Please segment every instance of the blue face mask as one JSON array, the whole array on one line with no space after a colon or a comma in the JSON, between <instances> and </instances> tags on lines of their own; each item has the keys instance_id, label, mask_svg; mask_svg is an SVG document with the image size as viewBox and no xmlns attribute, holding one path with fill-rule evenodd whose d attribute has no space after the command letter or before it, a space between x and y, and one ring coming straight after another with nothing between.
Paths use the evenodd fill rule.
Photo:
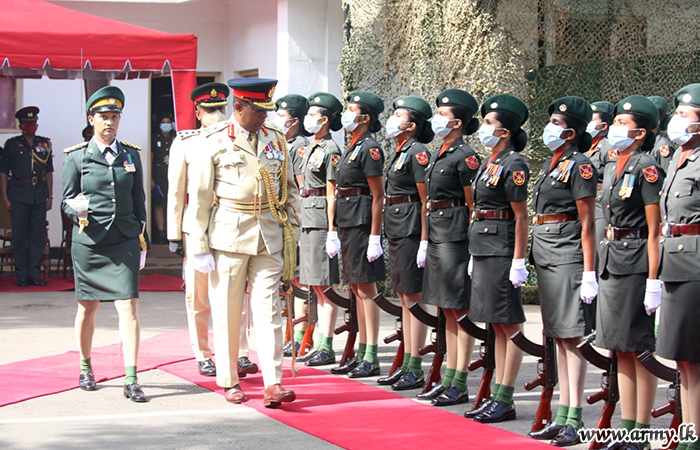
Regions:
<instances>
[{"instance_id":1,"label":"blue face mask","mask_svg":"<svg viewBox=\"0 0 700 450\"><path fill-rule=\"evenodd\" d=\"M480 141L484 145L489 148L493 148L497 145L500 140L501 139L493 134L496 129L494 126L486 124L482 124L478 132Z\"/></svg>"},{"instance_id":2,"label":"blue face mask","mask_svg":"<svg viewBox=\"0 0 700 450\"><path fill-rule=\"evenodd\" d=\"M341 123L344 128L348 131L352 132L360 124L354 121L359 115L349 110L347 110L342 113L341 118Z\"/></svg>"},{"instance_id":3,"label":"blue face mask","mask_svg":"<svg viewBox=\"0 0 700 450\"><path fill-rule=\"evenodd\" d=\"M561 127L550 122L546 126L543 132L542 138L545 145L552 151L554 151L560 147L565 143L565 140L560 137L565 130L565 129Z\"/></svg>"},{"instance_id":4,"label":"blue face mask","mask_svg":"<svg viewBox=\"0 0 700 450\"><path fill-rule=\"evenodd\" d=\"M433 115L431 122L431 127L436 136L443 138L447 136L452 130L452 128L448 128L448 124L455 119L449 119L441 115Z\"/></svg>"},{"instance_id":5,"label":"blue face mask","mask_svg":"<svg viewBox=\"0 0 700 450\"><path fill-rule=\"evenodd\" d=\"M619 151L623 151L629 147L634 143L634 139L627 136L630 130L640 130L637 128L631 129L624 126L614 125L609 127L608 135L607 137L610 144L613 148Z\"/></svg>"},{"instance_id":6,"label":"blue face mask","mask_svg":"<svg viewBox=\"0 0 700 450\"><path fill-rule=\"evenodd\" d=\"M163 133L167 133L173 130L173 124L171 123L161 123L160 125L160 129Z\"/></svg>"}]
</instances>

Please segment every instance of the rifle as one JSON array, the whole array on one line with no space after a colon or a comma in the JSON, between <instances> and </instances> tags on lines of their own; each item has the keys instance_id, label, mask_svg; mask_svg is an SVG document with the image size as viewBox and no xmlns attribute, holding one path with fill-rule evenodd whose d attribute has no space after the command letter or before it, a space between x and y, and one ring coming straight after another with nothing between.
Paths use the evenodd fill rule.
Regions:
<instances>
[{"instance_id":1,"label":"rifle","mask_svg":"<svg viewBox=\"0 0 700 450\"><path fill-rule=\"evenodd\" d=\"M606 357L594 349L592 343L595 337L595 332L583 339L585 340L577 346L582 356L593 365L604 371L601 378L601 390L587 398L587 404L593 404L601 400L605 401L596 429L604 429L611 428L611 418L614 412L616 403L619 399L619 395L617 375L617 358L614 351L611 357ZM589 450L599 449L605 446L605 442L600 442L593 440L589 446Z\"/></svg>"},{"instance_id":2,"label":"rifle","mask_svg":"<svg viewBox=\"0 0 700 450\"><path fill-rule=\"evenodd\" d=\"M554 339L543 334L544 346L530 341L520 330L509 338L523 351L538 358L537 369L538 377L524 385L524 388L529 391L539 386L543 387L535 419L531 428L531 432L541 431L552 419L551 402L554 389L558 381L557 374L556 347Z\"/></svg>"},{"instance_id":3,"label":"rifle","mask_svg":"<svg viewBox=\"0 0 700 450\"><path fill-rule=\"evenodd\" d=\"M285 298L285 305L283 308L282 316L287 318L287 324L285 334L285 342L290 342L293 338L293 332L294 326L300 323L309 322L301 344L297 356L302 356L308 352L313 346L313 335L316 322L317 324L316 299L315 294L312 289L308 291L300 288L295 283L290 283L291 287L291 293L287 288L282 294ZM294 316L294 298L304 299L305 304L304 313L298 317ZM314 317L314 320L311 319L311 313ZM311 305L312 297L314 303Z\"/></svg>"},{"instance_id":4,"label":"rifle","mask_svg":"<svg viewBox=\"0 0 700 450\"><path fill-rule=\"evenodd\" d=\"M354 346L359 329L358 324L356 304L356 299L354 294L351 290L348 298L344 297L335 291L332 286L327 288L324 292L328 299L341 308L346 310L343 316L344 324L334 330L334 334L338 335L344 332L348 332L345 348L339 365L342 366L351 358L355 357Z\"/></svg>"},{"instance_id":5,"label":"rifle","mask_svg":"<svg viewBox=\"0 0 700 450\"><path fill-rule=\"evenodd\" d=\"M441 379L440 369L443 362L446 351L446 338L445 334L446 326L446 318L444 313L441 308L438 308L438 315L434 316L425 311L418 303L415 303L408 308L415 318L426 325L432 328L431 335L431 344L419 350L419 354L422 356L433 351L434 355L433 360L426 379L426 382L421 393L425 393L432 389Z\"/></svg>"},{"instance_id":6,"label":"rifle","mask_svg":"<svg viewBox=\"0 0 700 450\"><path fill-rule=\"evenodd\" d=\"M476 339L481 340L479 353L480 359L469 364L468 369L470 372L483 367L482 377L472 406L472 410L478 408L484 400L490 398L491 394L491 389L490 385L493 375L495 367L495 331L492 325L488 323L488 328L482 329L472 322L466 314L458 319L458 323L465 331Z\"/></svg>"},{"instance_id":7,"label":"rifle","mask_svg":"<svg viewBox=\"0 0 700 450\"><path fill-rule=\"evenodd\" d=\"M673 413L673 418L668 428L678 432L678 427L682 421L682 409L680 392L681 388L680 377L680 371L664 365L655 358L651 351L648 350L636 357L649 372L660 379L667 381L671 383L668 388L669 391L673 390L673 394L669 395L667 404L658 408L653 409L651 413L652 417L656 418L669 413ZM678 442L669 442L667 447L662 447L663 450L674 449L678 446Z\"/></svg>"},{"instance_id":8,"label":"rifle","mask_svg":"<svg viewBox=\"0 0 700 450\"><path fill-rule=\"evenodd\" d=\"M403 364L405 344L404 343L402 329L402 319L403 309L387 300L380 292L373 299L380 309L396 317L395 324L395 332L383 339L383 340L386 345L399 339L400 343L393 361L390 373L391 375Z\"/></svg>"},{"instance_id":9,"label":"rifle","mask_svg":"<svg viewBox=\"0 0 700 450\"><path fill-rule=\"evenodd\" d=\"M302 356L309 352L313 347L313 335L315 327L318 321L317 306L317 297L314 289L309 289L307 296L307 300L305 301L306 311L302 318L306 318L307 326L300 347L299 356ZM294 324L303 322L295 320Z\"/></svg>"}]
</instances>

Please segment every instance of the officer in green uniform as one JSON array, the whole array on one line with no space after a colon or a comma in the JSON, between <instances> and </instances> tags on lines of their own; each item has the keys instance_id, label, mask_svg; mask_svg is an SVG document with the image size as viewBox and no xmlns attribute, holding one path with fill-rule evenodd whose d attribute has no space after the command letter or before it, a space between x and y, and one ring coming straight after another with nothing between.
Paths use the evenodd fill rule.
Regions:
<instances>
[{"instance_id":1,"label":"officer in green uniform","mask_svg":"<svg viewBox=\"0 0 700 450\"><path fill-rule=\"evenodd\" d=\"M144 232L147 218L143 185L143 168L139 154L140 147L116 139L125 99L121 89L108 85L94 93L87 102L88 119L96 133L89 143L84 142L65 150L66 156L63 168L63 211L74 220L72 252L75 276L75 290L78 308L75 324L81 362L80 387L88 391L96 389L90 360L96 313L101 301L113 302L119 315L119 326L126 374L123 395L135 402L147 402L146 397L138 384L136 367L140 335L140 326L138 318L139 271L145 264L147 244Z\"/></svg>"},{"instance_id":2,"label":"officer in green uniform","mask_svg":"<svg viewBox=\"0 0 700 450\"><path fill-rule=\"evenodd\" d=\"M658 126L653 130L656 136L654 146L650 153L659 164L664 172L666 173L670 162L676 150L676 146L671 142L666 133L667 126L670 119L668 116L669 106L668 102L663 97L657 96L652 96L647 98L654 104L658 111L659 117Z\"/></svg>"},{"instance_id":3,"label":"officer in green uniform","mask_svg":"<svg viewBox=\"0 0 700 450\"><path fill-rule=\"evenodd\" d=\"M596 199L596 242L601 242L604 236L604 229L606 224L603 217L603 211L601 202L602 198L601 190L603 183L604 168L607 162L614 161L617 157L617 151L611 147L608 138L609 128L613 121L613 116L614 104L604 101L591 103L592 119L586 130L594 140L587 155L590 159L597 174L597 189L598 193Z\"/></svg>"},{"instance_id":4,"label":"officer in green uniform","mask_svg":"<svg viewBox=\"0 0 700 450\"><path fill-rule=\"evenodd\" d=\"M176 136L173 126L172 116L165 114L160 117L158 123L158 128L152 140L151 149L151 170L152 174L151 187L151 194L154 222L157 232L154 238L155 243L160 244L167 244L165 223L168 188L168 171L170 148Z\"/></svg>"},{"instance_id":5,"label":"officer in green uniform","mask_svg":"<svg viewBox=\"0 0 700 450\"><path fill-rule=\"evenodd\" d=\"M11 216L15 269L18 287L30 285L45 286L46 282L41 279L40 272L47 240L46 233L46 211L52 208L53 161L51 142L49 138L36 135L39 108L32 106L19 109L15 115L19 122L22 134L6 140L0 159L0 197L6 210L10 211Z\"/></svg>"}]
</instances>

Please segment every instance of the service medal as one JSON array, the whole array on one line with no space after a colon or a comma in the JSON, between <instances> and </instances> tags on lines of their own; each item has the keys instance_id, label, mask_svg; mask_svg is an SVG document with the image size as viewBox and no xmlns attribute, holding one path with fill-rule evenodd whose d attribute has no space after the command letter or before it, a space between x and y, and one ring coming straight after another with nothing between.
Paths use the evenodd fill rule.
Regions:
<instances>
[{"instance_id":1,"label":"service medal","mask_svg":"<svg viewBox=\"0 0 700 450\"><path fill-rule=\"evenodd\" d=\"M124 161L124 167L126 172L132 172L132 173L136 171L132 156L131 155L127 153L126 157L126 161Z\"/></svg>"}]
</instances>

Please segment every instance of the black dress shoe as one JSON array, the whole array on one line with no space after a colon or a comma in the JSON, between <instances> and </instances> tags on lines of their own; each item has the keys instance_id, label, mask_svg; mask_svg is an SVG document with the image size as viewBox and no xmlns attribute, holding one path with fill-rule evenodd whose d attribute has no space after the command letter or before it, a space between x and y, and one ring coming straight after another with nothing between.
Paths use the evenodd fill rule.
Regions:
<instances>
[{"instance_id":1,"label":"black dress shoe","mask_svg":"<svg viewBox=\"0 0 700 450\"><path fill-rule=\"evenodd\" d=\"M315 353L312 357L305 361L305 365L313 367L314 366L322 366L326 365L335 364L336 360L335 354L333 351L329 351L325 349L321 349Z\"/></svg>"},{"instance_id":2,"label":"black dress shoe","mask_svg":"<svg viewBox=\"0 0 700 450\"><path fill-rule=\"evenodd\" d=\"M138 381L127 385L124 385L123 394L125 398L131 399L131 401L139 403L148 402L148 400L138 384Z\"/></svg>"},{"instance_id":3,"label":"black dress shoe","mask_svg":"<svg viewBox=\"0 0 700 450\"><path fill-rule=\"evenodd\" d=\"M550 442L550 445L561 447L577 445L581 442L576 428L571 425L567 424L561 427L559 434Z\"/></svg>"},{"instance_id":4,"label":"black dress shoe","mask_svg":"<svg viewBox=\"0 0 700 450\"><path fill-rule=\"evenodd\" d=\"M491 397L487 399L484 399L481 403L476 409L467 411L464 413L464 417L472 419L476 417L484 412L489 409L494 401Z\"/></svg>"},{"instance_id":5,"label":"black dress shoe","mask_svg":"<svg viewBox=\"0 0 700 450\"><path fill-rule=\"evenodd\" d=\"M645 444L637 442L631 442L633 443L629 443L624 447L620 447L620 450L624 449L625 450L650 450L650 445Z\"/></svg>"},{"instance_id":6,"label":"black dress shoe","mask_svg":"<svg viewBox=\"0 0 700 450\"><path fill-rule=\"evenodd\" d=\"M89 372L84 372L80 374L79 379L79 387L83 390L88 391L92 391L96 390L96 384L92 371L87 371Z\"/></svg>"},{"instance_id":7,"label":"black dress shoe","mask_svg":"<svg viewBox=\"0 0 700 450\"><path fill-rule=\"evenodd\" d=\"M46 286L46 282L43 281L39 278L30 278L29 280L29 284L35 286Z\"/></svg>"},{"instance_id":8,"label":"black dress shoe","mask_svg":"<svg viewBox=\"0 0 700 450\"><path fill-rule=\"evenodd\" d=\"M441 383L437 383L432 389L424 393L421 393L416 396L417 399L424 400L431 400L435 399L443 393L447 389Z\"/></svg>"},{"instance_id":9,"label":"black dress shoe","mask_svg":"<svg viewBox=\"0 0 700 450\"><path fill-rule=\"evenodd\" d=\"M29 280L27 279L18 279L17 284L17 286L21 287L25 287L29 285Z\"/></svg>"},{"instance_id":10,"label":"black dress shoe","mask_svg":"<svg viewBox=\"0 0 700 450\"><path fill-rule=\"evenodd\" d=\"M465 388L465 391L459 391L457 387L451 386L431 402L435 406L447 406L465 403L469 401L468 391Z\"/></svg>"},{"instance_id":11,"label":"black dress shoe","mask_svg":"<svg viewBox=\"0 0 700 450\"><path fill-rule=\"evenodd\" d=\"M204 376L216 376L216 368L212 360L211 359L207 359L207 360L199 362L199 373Z\"/></svg>"},{"instance_id":12,"label":"black dress shoe","mask_svg":"<svg viewBox=\"0 0 700 450\"><path fill-rule=\"evenodd\" d=\"M303 363L307 362L315 356L319 351L319 350L314 348L303 355L296 358L296 361Z\"/></svg>"},{"instance_id":13,"label":"black dress shoe","mask_svg":"<svg viewBox=\"0 0 700 450\"><path fill-rule=\"evenodd\" d=\"M283 347L284 355L284 357L291 357L292 355L292 346L291 348L292 342L293 342L295 346L295 350L296 354L298 354L301 344L293 340L291 340Z\"/></svg>"},{"instance_id":14,"label":"black dress shoe","mask_svg":"<svg viewBox=\"0 0 700 450\"><path fill-rule=\"evenodd\" d=\"M512 420L516 420L516 412L514 404L506 405L498 401L494 400L486 411L474 418L474 421L482 423L494 423Z\"/></svg>"},{"instance_id":15,"label":"black dress shoe","mask_svg":"<svg viewBox=\"0 0 700 450\"><path fill-rule=\"evenodd\" d=\"M532 431L528 433L528 437L539 440L551 440L555 438L559 433L563 426L558 424L552 419L544 428L538 431Z\"/></svg>"},{"instance_id":16,"label":"black dress shoe","mask_svg":"<svg viewBox=\"0 0 700 450\"><path fill-rule=\"evenodd\" d=\"M613 441L611 442L610 442L605 446L603 450L626 450L627 448L627 444L625 443L617 442Z\"/></svg>"},{"instance_id":17,"label":"black dress shoe","mask_svg":"<svg viewBox=\"0 0 700 450\"><path fill-rule=\"evenodd\" d=\"M394 372L387 376L378 378L377 380L377 384L382 385L392 385L399 381L401 377L406 373L399 367Z\"/></svg>"},{"instance_id":18,"label":"black dress shoe","mask_svg":"<svg viewBox=\"0 0 700 450\"><path fill-rule=\"evenodd\" d=\"M423 375L417 375L411 372L406 372L399 380L391 386L392 390L400 391L407 390L422 388L425 383Z\"/></svg>"},{"instance_id":19,"label":"black dress shoe","mask_svg":"<svg viewBox=\"0 0 700 450\"><path fill-rule=\"evenodd\" d=\"M239 373L250 374L254 374L259 371L258 367L255 363L251 362L247 356L242 357L238 358L237 365L237 370Z\"/></svg>"},{"instance_id":20,"label":"black dress shoe","mask_svg":"<svg viewBox=\"0 0 700 450\"><path fill-rule=\"evenodd\" d=\"M380 367L378 363L371 363L363 359L353 370L348 373L348 378L364 378L374 376L380 375Z\"/></svg>"},{"instance_id":21,"label":"black dress shoe","mask_svg":"<svg viewBox=\"0 0 700 450\"><path fill-rule=\"evenodd\" d=\"M358 359L353 358L349 358L344 364L338 367L333 368L329 371L333 374L346 374L353 370L359 363Z\"/></svg>"}]
</instances>

